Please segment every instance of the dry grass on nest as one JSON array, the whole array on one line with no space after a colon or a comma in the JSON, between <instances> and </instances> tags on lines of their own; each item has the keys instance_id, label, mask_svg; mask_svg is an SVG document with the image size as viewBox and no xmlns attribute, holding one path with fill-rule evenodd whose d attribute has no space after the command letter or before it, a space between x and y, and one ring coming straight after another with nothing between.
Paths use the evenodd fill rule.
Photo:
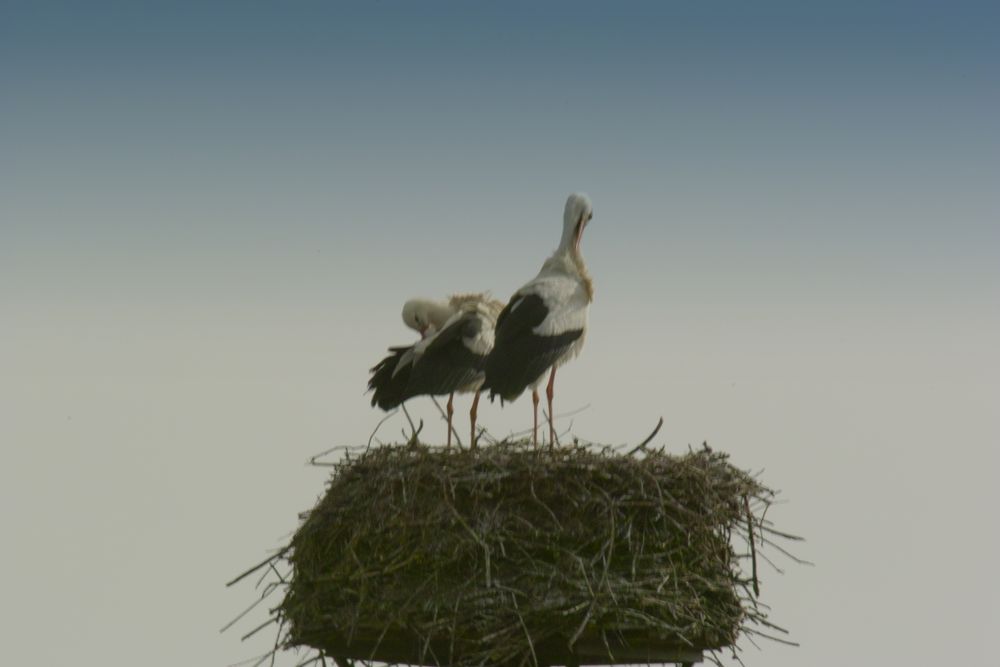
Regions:
<instances>
[{"instance_id":1,"label":"dry grass on nest","mask_svg":"<svg viewBox=\"0 0 1000 667\"><path fill-rule=\"evenodd\" d=\"M311 646L334 658L340 648L366 637L377 645L402 636L421 649L421 662L460 665L538 664L537 647L554 642L572 652L575 643L597 637L610 649L610 638L628 635L704 651L734 645L740 633L761 634L761 628L773 628L752 593L757 565L742 567L751 554L734 551L735 535L743 548L777 534L763 517L775 494L750 475L728 464L727 455L704 448L678 457L650 449L634 455L577 446L536 450L525 442L506 442L469 451L403 445L378 447L336 463L327 490L279 557L292 565L283 601L274 611L284 647Z\"/></svg>"}]
</instances>

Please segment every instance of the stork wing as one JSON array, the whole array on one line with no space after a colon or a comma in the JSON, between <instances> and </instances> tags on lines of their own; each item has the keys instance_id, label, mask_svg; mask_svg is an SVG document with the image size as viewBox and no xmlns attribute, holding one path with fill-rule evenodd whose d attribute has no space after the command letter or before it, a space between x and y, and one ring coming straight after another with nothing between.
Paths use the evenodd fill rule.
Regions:
<instances>
[{"instance_id":1,"label":"stork wing","mask_svg":"<svg viewBox=\"0 0 1000 667\"><path fill-rule=\"evenodd\" d=\"M498 318L494 348L486 362L484 388L489 388L491 397L498 395L507 400L513 400L528 386L533 383L565 354L569 348L583 333L583 329L573 329L550 335L542 335L535 331L551 313L541 295L516 293Z\"/></svg>"}]
</instances>

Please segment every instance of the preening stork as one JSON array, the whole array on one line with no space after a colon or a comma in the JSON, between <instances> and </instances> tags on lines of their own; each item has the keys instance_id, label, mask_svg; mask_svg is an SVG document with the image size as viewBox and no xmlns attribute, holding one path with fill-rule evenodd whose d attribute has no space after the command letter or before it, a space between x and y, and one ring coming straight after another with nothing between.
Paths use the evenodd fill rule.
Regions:
<instances>
[{"instance_id":1,"label":"preening stork","mask_svg":"<svg viewBox=\"0 0 1000 667\"><path fill-rule=\"evenodd\" d=\"M553 254L547 259L536 277L516 291L497 319L494 347L485 364L485 380L482 388L489 391L491 400L499 395L502 400L515 400L527 387L531 386L534 415L533 426L533 442L537 447L538 407L538 387L547 370L550 378L546 390L550 431L550 446L555 440L552 408L556 368L580 354L585 338L589 307L593 299L593 285L580 252L580 243L585 228L592 218L592 206L586 194L572 194L566 201L561 242Z\"/></svg>"},{"instance_id":2,"label":"preening stork","mask_svg":"<svg viewBox=\"0 0 1000 667\"><path fill-rule=\"evenodd\" d=\"M414 396L448 394L447 415L448 426L447 445L451 446L452 432L453 398L455 392L475 392L470 414L471 434L470 446L475 447L477 438L476 428L477 412L486 359L494 343L494 327L503 304L484 294L453 295L446 303L415 299L404 304L403 317L405 324L421 333L423 339L411 346L389 348L390 354L372 368L368 389L373 391L372 404L389 411Z\"/></svg>"},{"instance_id":3,"label":"preening stork","mask_svg":"<svg viewBox=\"0 0 1000 667\"><path fill-rule=\"evenodd\" d=\"M389 347L390 354L370 370L371 374L367 389L374 392L371 403L387 411L396 408L404 401L417 344L409 346ZM404 324L419 333L422 341L442 328L457 310L450 301L442 302L418 298L407 301L403 306L402 317Z\"/></svg>"}]
</instances>

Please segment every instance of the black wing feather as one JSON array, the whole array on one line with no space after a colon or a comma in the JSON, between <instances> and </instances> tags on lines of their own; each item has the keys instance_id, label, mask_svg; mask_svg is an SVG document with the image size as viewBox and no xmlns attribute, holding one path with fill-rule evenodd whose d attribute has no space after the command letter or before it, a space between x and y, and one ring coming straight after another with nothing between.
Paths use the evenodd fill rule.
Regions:
<instances>
[{"instance_id":1,"label":"black wing feather","mask_svg":"<svg viewBox=\"0 0 1000 667\"><path fill-rule=\"evenodd\" d=\"M533 331L547 316L549 311L542 297L536 294L516 294L497 318L495 345L486 362L483 388L489 390L491 400L498 395L505 400L513 400L557 362L560 358L582 334L582 330L573 330L551 336L540 336Z\"/></svg>"},{"instance_id":2,"label":"black wing feather","mask_svg":"<svg viewBox=\"0 0 1000 667\"><path fill-rule=\"evenodd\" d=\"M444 395L465 387L481 378L486 356L476 354L465 345L464 340L473 337L478 334L483 324L478 315L470 314L457 320L437 334L413 365L408 385L405 392L408 397L420 395Z\"/></svg>"},{"instance_id":3,"label":"black wing feather","mask_svg":"<svg viewBox=\"0 0 1000 667\"><path fill-rule=\"evenodd\" d=\"M397 370L401 359L414 346L389 348L390 354L383 359L370 370L371 374L368 384L368 390L374 392L370 404L387 411L396 407L406 400L406 390L409 382L412 366L408 363Z\"/></svg>"}]
</instances>

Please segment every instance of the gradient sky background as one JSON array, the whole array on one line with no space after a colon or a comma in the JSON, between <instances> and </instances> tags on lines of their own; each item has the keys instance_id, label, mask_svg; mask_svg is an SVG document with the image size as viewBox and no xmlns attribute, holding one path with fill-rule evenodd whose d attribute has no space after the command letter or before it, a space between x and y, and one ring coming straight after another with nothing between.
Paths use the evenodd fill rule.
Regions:
<instances>
[{"instance_id":1,"label":"gradient sky background","mask_svg":"<svg viewBox=\"0 0 1000 667\"><path fill-rule=\"evenodd\" d=\"M659 442L678 452L705 440L763 476L788 502L771 512L778 526L809 538L796 552L817 565L764 573L762 598L802 647L746 644L746 665L932 664L981 665L994 660L1000 593L996 526L1000 387L1000 12L994 3L775 2L551 3L96 3L0 2L0 482L5 660L11 664L227 665L267 650L274 635L239 643L259 616L220 636L217 630L252 600L251 589L225 589L222 583L282 543L323 488L324 472L303 463L333 445L364 443L380 417L363 394L368 369L389 345L411 340L398 315L406 297L488 289L503 300L534 273L559 240L563 199L574 189L590 192L596 213L582 246L597 287L587 348L558 378L557 413L590 406L572 418L575 435L598 442L639 442L664 415ZM482 408L481 420L498 436L530 425L530 401ZM431 438L445 432L426 402L416 402ZM390 439L404 424L396 417L381 432Z\"/></svg>"}]
</instances>

